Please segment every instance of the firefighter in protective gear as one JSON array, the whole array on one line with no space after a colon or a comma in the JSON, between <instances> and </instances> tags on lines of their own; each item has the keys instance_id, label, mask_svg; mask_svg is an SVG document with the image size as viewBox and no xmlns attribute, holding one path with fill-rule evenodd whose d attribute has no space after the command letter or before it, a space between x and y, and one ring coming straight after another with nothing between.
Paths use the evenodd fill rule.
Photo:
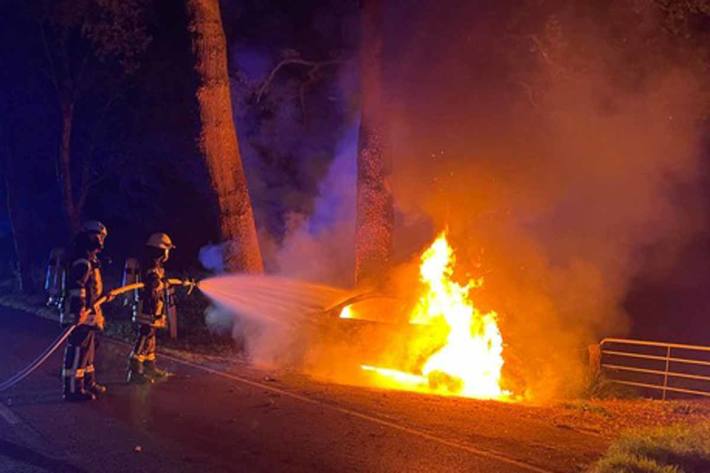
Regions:
<instances>
[{"instance_id":1,"label":"firefighter in protective gear","mask_svg":"<svg viewBox=\"0 0 710 473\"><path fill-rule=\"evenodd\" d=\"M101 222L90 221L83 224L79 234L75 237L67 271L65 306L62 319L64 324L77 325L67 343L63 369L64 399L68 401L84 401L96 399L96 396L106 392L106 388L96 382L94 361L98 344L98 333L103 330L104 318L100 307L94 307L95 302L100 298L103 292L103 285L98 255L103 249L108 230Z\"/></svg>"},{"instance_id":2,"label":"firefighter in protective gear","mask_svg":"<svg viewBox=\"0 0 710 473\"><path fill-rule=\"evenodd\" d=\"M167 327L167 305L171 303L173 291L165 275L164 264L168 260L171 250L175 248L170 237L164 233L153 233L146 242L141 263L142 270L141 279L144 284L141 298L138 304L134 305L133 320L137 326L137 338L133 349L129 357L129 367L126 382L138 384L151 383L158 379L163 378L169 374L156 366L156 360L157 342L156 331Z\"/></svg>"}]
</instances>

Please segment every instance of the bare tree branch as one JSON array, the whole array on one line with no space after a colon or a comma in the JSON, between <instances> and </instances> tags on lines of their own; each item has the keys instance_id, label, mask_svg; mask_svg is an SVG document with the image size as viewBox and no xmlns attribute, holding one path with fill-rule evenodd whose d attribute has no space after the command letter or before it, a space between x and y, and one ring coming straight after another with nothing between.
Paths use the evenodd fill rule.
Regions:
<instances>
[{"instance_id":1,"label":"bare tree branch","mask_svg":"<svg viewBox=\"0 0 710 473\"><path fill-rule=\"evenodd\" d=\"M82 210L90 193L94 188L107 180L128 163L132 160L132 156L126 155L119 158L114 158L109 165L103 168L100 173L97 174L92 177L89 176L82 186L77 204L77 209Z\"/></svg>"},{"instance_id":2,"label":"bare tree branch","mask_svg":"<svg viewBox=\"0 0 710 473\"><path fill-rule=\"evenodd\" d=\"M57 73L53 58L47 42L46 35L43 23L38 24L40 30L43 47L47 61L48 61L50 69L48 76L56 91L59 95L59 86L57 78Z\"/></svg>"},{"instance_id":3,"label":"bare tree branch","mask_svg":"<svg viewBox=\"0 0 710 473\"><path fill-rule=\"evenodd\" d=\"M519 79L517 82L525 91L528 98L529 102L534 108L538 108L538 104L535 96L535 92L532 86L528 83Z\"/></svg>"},{"instance_id":4,"label":"bare tree branch","mask_svg":"<svg viewBox=\"0 0 710 473\"><path fill-rule=\"evenodd\" d=\"M109 111L119 96L118 92L114 92L104 105L95 123L90 137L88 150L82 163L82 169L79 198L77 202L77 211L81 214L83 210L85 202L91 189L96 186L98 182L103 181L103 174L109 174L114 170L105 171L101 176L90 178L94 169L94 161L97 137L103 123Z\"/></svg>"},{"instance_id":5,"label":"bare tree branch","mask_svg":"<svg viewBox=\"0 0 710 473\"><path fill-rule=\"evenodd\" d=\"M266 92L275 78L277 74L283 67L291 65L296 65L309 67L308 75L309 79L308 84L315 82L316 73L321 69L325 67L344 63L344 60L314 61L297 58L285 58L276 65L269 74L266 79L259 88L256 95L256 99L257 103L260 102L263 96Z\"/></svg>"},{"instance_id":6,"label":"bare tree branch","mask_svg":"<svg viewBox=\"0 0 710 473\"><path fill-rule=\"evenodd\" d=\"M529 37L535 45L537 50L540 54L544 61L550 65L555 65L551 59L545 47L540 40L537 35L531 34Z\"/></svg>"},{"instance_id":7,"label":"bare tree branch","mask_svg":"<svg viewBox=\"0 0 710 473\"><path fill-rule=\"evenodd\" d=\"M83 80L87 65L89 61L90 53L86 52L83 57L77 74L73 81L74 86L73 95L75 98L82 92L82 85L84 84Z\"/></svg>"}]
</instances>

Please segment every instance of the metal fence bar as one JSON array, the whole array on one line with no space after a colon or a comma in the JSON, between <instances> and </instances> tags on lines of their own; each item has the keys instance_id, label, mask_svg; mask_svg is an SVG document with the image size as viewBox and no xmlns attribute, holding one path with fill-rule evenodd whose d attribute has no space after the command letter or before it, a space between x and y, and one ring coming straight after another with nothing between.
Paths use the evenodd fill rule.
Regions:
<instances>
[{"instance_id":1,"label":"metal fence bar","mask_svg":"<svg viewBox=\"0 0 710 473\"><path fill-rule=\"evenodd\" d=\"M671 343L663 342L658 342L638 340L629 339L609 338L605 338L599 344L610 343L615 343L635 345L652 346L661 347L665 347L669 346L673 348L687 349L694 350L705 351L710 352L710 347L706 346L688 345Z\"/></svg>"},{"instance_id":2,"label":"metal fence bar","mask_svg":"<svg viewBox=\"0 0 710 473\"><path fill-rule=\"evenodd\" d=\"M664 356L649 355L636 353L615 351L616 350L603 350L604 354L634 358L638 358L662 361L666 360L666 357ZM671 357L669 362L676 362L680 363L693 364L710 367L710 361L704 361L687 359Z\"/></svg>"},{"instance_id":3,"label":"metal fence bar","mask_svg":"<svg viewBox=\"0 0 710 473\"><path fill-rule=\"evenodd\" d=\"M667 371L656 370L631 367L627 367L618 365L608 364L602 364L602 367L613 369L644 373L651 374L664 375L666 378L663 383L667 386L667 377L669 376L700 380L703 381L710 381L710 377L698 375L694 375L690 374Z\"/></svg>"},{"instance_id":4,"label":"metal fence bar","mask_svg":"<svg viewBox=\"0 0 710 473\"><path fill-rule=\"evenodd\" d=\"M670 377L710 382L710 376L680 372L671 370L671 364L676 362L688 365L695 365L705 367L710 366L710 362L703 359L693 359L676 357L672 356L672 349L703 352L710 352L710 347L702 346L628 339L605 338L598 345L598 355L595 363L598 368L663 376L663 382L655 384L633 381L610 379L614 383L660 390L662 394L662 399L666 400L668 392L676 392L710 397L710 388L703 390L674 387L668 385ZM603 355L619 356L634 359L642 359L665 363L663 370L600 362ZM610 343L631 346L644 346L665 349L665 355L639 353L632 351L621 351L626 348L621 347L611 350L605 350L604 346Z\"/></svg>"},{"instance_id":5,"label":"metal fence bar","mask_svg":"<svg viewBox=\"0 0 710 473\"><path fill-rule=\"evenodd\" d=\"M670 346L667 346L665 365L664 384L663 383L662 399L666 401L667 389L668 382L669 360L670 356L671 348Z\"/></svg>"},{"instance_id":6,"label":"metal fence bar","mask_svg":"<svg viewBox=\"0 0 710 473\"><path fill-rule=\"evenodd\" d=\"M676 392L687 394L702 395L700 396L710 397L710 393L708 392L701 391L689 389L671 387L667 387L666 390ZM658 390L662 390L663 388L657 385L635 382L630 381L612 380L614 383L640 387L649 388Z\"/></svg>"}]
</instances>

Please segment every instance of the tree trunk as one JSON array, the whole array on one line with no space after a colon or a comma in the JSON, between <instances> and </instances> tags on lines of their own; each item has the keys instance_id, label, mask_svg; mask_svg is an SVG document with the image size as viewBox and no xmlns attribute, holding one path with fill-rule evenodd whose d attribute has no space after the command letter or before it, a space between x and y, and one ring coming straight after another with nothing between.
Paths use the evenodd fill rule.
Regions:
<instances>
[{"instance_id":1,"label":"tree trunk","mask_svg":"<svg viewBox=\"0 0 710 473\"><path fill-rule=\"evenodd\" d=\"M18 280L20 290L26 293L33 293L37 290L32 274L32 244L35 227L32 223L32 217L30 207L20 194L26 191L27 187L23 183L17 171L16 157L11 144L13 139L8 136L8 146L4 149L3 170L5 181L6 202L12 234ZM12 132L6 130L8 134Z\"/></svg>"},{"instance_id":2,"label":"tree trunk","mask_svg":"<svg viewBox=\"0 0 710 473\"><path fill-rule=\"evenodd\" d=\"M38 289L32 276L32 265L33 261L30 241L32 236L33 226L31 223L31 217L22 204L18 202L18 191L16 186L11 182L11 178L6 177L6 191L7 205L10 221L16 258L16 268L18 275L19 286L21 291L28 294L33 293Z\"/></svg>"},{"instance_id":3,"label":"tree trunk","mask_svg":"<svg viewBox=\"0 0 710 473\"><path fill-rule=\"evenodd\" d=\"M61 138L59 150L59 166L63 204L67 219L72 234L77 233L80 227L80 215L74 201L71 168L71 137L74 114L74 104L72 100L68 99L61 99L62 126L61 133Z\"/></svg>"},{"instance_id":4,"label":"tree trunk","mask_svg":"<svg viewBox=\"0 0 710 473\"><path fill-rule=\"evenodd\" d=\"M227 65L227 50L218 0L186 0L196 60L195 68L199 78L199 83L196 95L199 104L201 128L199 147L204 157L217 198L221 237L227 243L224 256L225 270L232 271L263 272L263 267L246 179L240 155L232 108Z\"/></svg>"},{"instance_id":5,"label":"tree trunk","mask_svg":"<svg viewBox=\"0 0 710 473\"><path fill-rule=\"evenodd\" d=\"M360 62L361 104L361 118L358 143L357 180L356 255L356 280L358 284L369 283L376 284L382 282L390 267L392 258L392 235L394 215L392 194L389 182L391 170L391 159L387 147L387 132L383 115L382 78L382 58L383 46L381 26L382 21L381 0L363 0L362 12Z\"/></svg>"}]
</instances>

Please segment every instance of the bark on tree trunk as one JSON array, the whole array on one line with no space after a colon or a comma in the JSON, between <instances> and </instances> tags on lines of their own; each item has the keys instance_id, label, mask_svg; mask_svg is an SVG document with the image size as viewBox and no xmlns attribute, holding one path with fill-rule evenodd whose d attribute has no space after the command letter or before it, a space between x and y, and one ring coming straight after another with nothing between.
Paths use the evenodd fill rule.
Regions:
<instances>
[{"instance_id":1,"label":"bark on tree trunk","mask_svg":"<svg viewBox=\"0 0 710 473\"><path fill-rule=\"evenodd\" d=\"M199 83L196 95L199 104L201 127L199 146L206 162L217 197L221 238L227 242L224 255L225 270L232 271L263 272L263 266L246 179L240 155L236 131L234 123L227 66L227 50L218 0L186 0L196 60L195 67L199 77Z\"/></svg>"},{"instance_id":2,"label":"bark on tree trunk","mask_svg":"<svg viewBox=\"0 0 710 473\"><path fill-rule=\"evenodd\" d=\"M63 204L70 229L73 235L78 232L80 225L80 216L74 201L71 168L71 137L74 114L74 104L72 100L66 99L62 99L61 105L62 119L62 125L60 146L59 153L59 166L62 191Z\"/></svg>"},{"instance_id":3,"label":"bark on tree trunk","mask_svg":"<svg viewBox=\"0 0 710 473\"><path fill-rule=\"evenodd\" d=\"M391 264L392 254L392 235L394 215L392 194L389 181L391 170L391 159L387 147L387 132L383 115L382 78L382 56L383 46L381 26L382 16L380 0L366 0L362 3L360 61L361 101L361 119L358 143L358 156L356 238L356 280L358 284L368 283L375 284L382 282Z\"/></svg>"}]
</instances>

